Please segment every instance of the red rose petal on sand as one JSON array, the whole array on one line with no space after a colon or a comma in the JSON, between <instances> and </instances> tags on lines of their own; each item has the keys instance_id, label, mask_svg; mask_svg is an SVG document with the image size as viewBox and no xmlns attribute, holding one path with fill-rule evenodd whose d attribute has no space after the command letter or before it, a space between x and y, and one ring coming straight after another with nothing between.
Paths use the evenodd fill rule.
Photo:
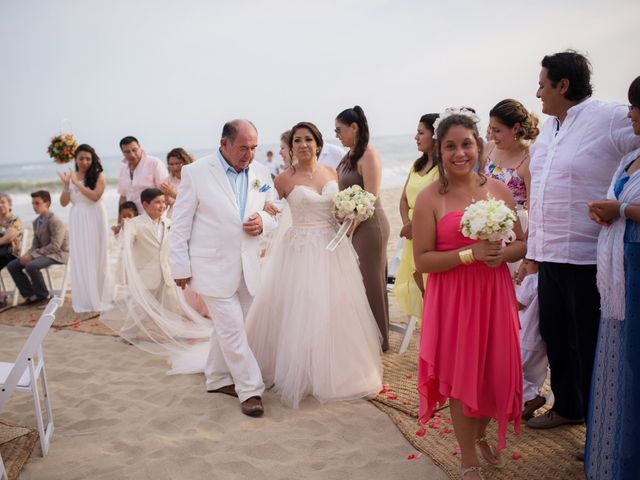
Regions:
<instances>
[{"instance_id":1,"label":"red rose petal on sand","mask_svg":"<svg viewBox=\"0 0 640 480\"><path fill-rule=\"evenodd\" d=\"M524 456L520 454L514 454L510 457L514 460L518 460L522 458Z\"/></svg>"},{"instance_id":2,"label":"red rose petal on sand","mask_svg":"<svg viewBox=\"0 0 640 480\"><path fill-rule=\"evenodd\" d=\"M395 394L389 394L388 396L387 394L387 399L393 400L397 399L397 395Z\"/></svg>"},{"instance_id":3,"label":"red rose petal on sand","mask_svg":"<svg viewBox=\"0 0 640 480\"><path fill-rule=\"evenodd\" d=\"M450 423L451 420L447 418L446 418L442 420L446 423Z\"/></svg>"},{"instance_id":4,"label":"red rose petal on sand","mask_svg":"<svg viewBox=\"0 0 640 480\"><path fill-rule=\"evenodd\" d=\"M443 433L447 433L447 434L452 432L453 430L449 428L445 428L447 429L443 429L442 432Z\"/></svg>"},{"instance_id":5,"label":"red rose petal on sand","mask_svg":"<svg viewBox=\"0 0 640 480\"><path fill-rule=\"evenodd\" d=\"M415 454L411 454L407 455L407 460L411 460L416 458Z\"/></svg>"},{"instance_id":6,"label":"red rose petal on sand","mask_svg":"<svg viewBox=\"0 0 640 480\"><path fill-rule=\"evenodd\" d=\"M420 437L422 437L426 434L426 430L425 428L421 428L415 432L416 435Z\"/></svg>"}]
</instances>

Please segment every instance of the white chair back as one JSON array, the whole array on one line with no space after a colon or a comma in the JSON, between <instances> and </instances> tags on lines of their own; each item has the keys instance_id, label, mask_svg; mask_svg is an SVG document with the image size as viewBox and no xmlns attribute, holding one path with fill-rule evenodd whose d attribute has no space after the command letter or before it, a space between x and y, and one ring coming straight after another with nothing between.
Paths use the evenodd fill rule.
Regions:
<instances>
[{"instance_id":1,"label":"white chair back","mask_svg":"<svg viewBox=\"0 0 640 480\"><path fill-rule=\"evenodd\" d=\"M2 412L18 383L28 366L29 362L34 356L38 354L43 340L51 326L55 318L55 312L61 304L61 299L56 297L49 302L43 314L39 319L17 357L12 369L4 383L0 388L0 412Z\"/></svg>"}]
</instances>

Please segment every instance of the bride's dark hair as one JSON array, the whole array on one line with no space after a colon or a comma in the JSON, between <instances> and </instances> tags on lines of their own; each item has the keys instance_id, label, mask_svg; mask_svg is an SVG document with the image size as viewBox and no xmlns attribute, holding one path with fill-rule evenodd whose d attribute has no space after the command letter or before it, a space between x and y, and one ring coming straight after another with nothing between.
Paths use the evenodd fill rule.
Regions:
<instances>
[{"instance_id":1,"label":"bride's dark hair","mask_svg":"<svg viewBox=\"0 0 640 480\"><path fill-rule=\"evenodd\" d=\"M303 121L298 123L291 128L289 132L289 136L287 142L290 152L290 167L295 171L295 167L293 163L293 143L295 134L297 130L305 128L309 130L319 148L317 152L316 151L316 156L319 156L323 146L323 140L322 135L318 128L312 123Z\"/></svg>"}]
</instances>

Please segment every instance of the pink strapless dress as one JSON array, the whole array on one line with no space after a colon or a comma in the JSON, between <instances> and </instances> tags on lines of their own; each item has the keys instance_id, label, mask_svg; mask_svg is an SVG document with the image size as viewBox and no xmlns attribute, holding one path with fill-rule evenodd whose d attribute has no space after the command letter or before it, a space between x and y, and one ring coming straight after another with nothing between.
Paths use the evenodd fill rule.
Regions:
<instances>
[{"instance_id":1,"label":"pink strapless dress","mask_svg":"<svg viewBox=\"0 0 640 480\"><path fill-rule=\"evenodd\" d=\"M506 447L506 433L508 422L513 421L515 433L519 434L522 404L522 371L519 341L519 319L514 288L506 262L498 268L491 268L481 261L469 265L461 265L445 272L429 274L425 294L418 369L418 389L420 396L419 420L426 422L438 406L443 406L449 396L462 402L464 414L473 417L492 417L498 421L498 450ZM441 218L436 227L436 249L442 252L471 245L477 241L462 236L460 229L461 211L452 211Z\"/></svg>"}]
</instances>

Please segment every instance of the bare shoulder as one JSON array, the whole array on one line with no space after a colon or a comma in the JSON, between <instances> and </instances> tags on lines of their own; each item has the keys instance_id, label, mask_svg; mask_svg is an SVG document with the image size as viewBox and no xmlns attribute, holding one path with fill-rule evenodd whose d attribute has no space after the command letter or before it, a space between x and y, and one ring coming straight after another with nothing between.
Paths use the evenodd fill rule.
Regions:
<instances>
[{"instance_id":1,"label":"bare shoulder","mask_svg":"<svg viewBox=\"0 0 640 480\"><path fill-rule=\"evenodd\" d=\"M489 191L495 198L503 200L509 204L514 202L513 196L511 192L507 186L502 182L488 176L486 186Z\"/></svg>"},{"instance_id":2,"label":"bare shoulder","mask_svg":"<svg viewBox=\"0 0 640 480\"><path fill-rule=\"evenodd\" d=\"M416 207L419 203L422 204L428 204L432 203L441 196L440 191L441 186L439 181L435 181L430 184L421 191L418 195L416 199Z\"/></svg>"},{"instance_id":3,"label":"bare shoulder","mask_svg":"<svg viewBox=\"0 0 640 480\"><path fill-rule=\"evenodd\" d=\"M292 177L294 173L291 168L289 168L275 177L274 181L274 185L279 194L281 198L286 196L289 192L292 187L293 180Z\"/></svg>"},{"instance_id":4,"label":"bare shoulder","mask_svg":"<svg viewBox=\"0 0 640 480\"><path fill-rule=\"evenodd\" d=\"M326 177L330 179L335 179L336 181L338 177L336 169L328 165L322 164L318 164L318 166Z\"/></svg>"}]
</instances>

